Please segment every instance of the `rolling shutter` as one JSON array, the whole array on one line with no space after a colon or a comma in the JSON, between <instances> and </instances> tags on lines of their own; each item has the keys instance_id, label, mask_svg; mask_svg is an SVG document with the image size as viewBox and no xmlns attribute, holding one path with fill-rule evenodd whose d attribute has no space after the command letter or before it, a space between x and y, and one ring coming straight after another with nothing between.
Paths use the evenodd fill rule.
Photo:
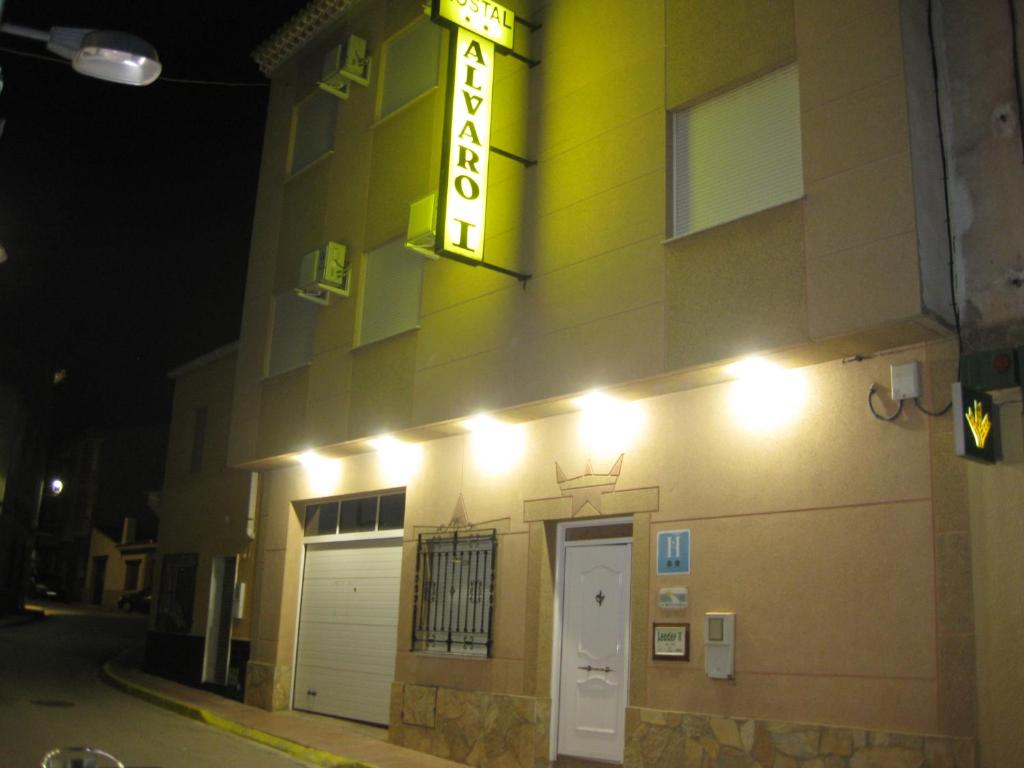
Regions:
<instances>
[{"instance_id":1,"label":"rolling shutter","mask_svg":"<svg viewBox=\"0 0 1024 768\"><path fill-rule=\"evenodd\" d=\"M382 541L361 541L343 544L307 544L302 590L294 697L294 708L372 723L388 724L390 687L394 678L401 558L401 541L389 539Z\"/></svg>"}]
</instances>

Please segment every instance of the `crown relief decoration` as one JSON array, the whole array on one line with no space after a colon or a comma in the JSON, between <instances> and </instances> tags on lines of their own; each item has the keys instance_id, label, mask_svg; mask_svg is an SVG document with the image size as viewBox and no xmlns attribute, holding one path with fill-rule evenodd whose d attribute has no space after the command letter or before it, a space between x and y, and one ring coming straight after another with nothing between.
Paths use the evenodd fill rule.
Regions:
<instances>
[{"instance_id":1,"label":"crown relief decoration","mask_svg":"<svg viewBox=\"0 0 1024 768\"><path fill-rule=\"evenodd\" d=\"M594 473L592 462L588 459L583 473L574 477L567 477L559 463L555 461L556 479L563 497L569 497L573 500L571 516L575 517L588 506L592 514L601 515L601 496L614 490L620 475L625 454L621 454L607 473Z\"/></svg>"}]
</instances>

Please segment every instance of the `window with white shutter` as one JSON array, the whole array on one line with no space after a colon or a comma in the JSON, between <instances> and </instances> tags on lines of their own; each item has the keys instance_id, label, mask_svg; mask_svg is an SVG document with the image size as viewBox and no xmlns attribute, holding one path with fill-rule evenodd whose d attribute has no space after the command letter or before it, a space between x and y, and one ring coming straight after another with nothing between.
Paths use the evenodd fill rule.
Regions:
<instances>
[{"instance_id":1,"label":"window with white shutter","mask_svg":"<svg viewBox=\"0 0 1024 768\"><path fill-rule=\"evenodd\" d=\"M672 201L672 236L688 235L800 198L804 195L802 165L799 97L797 64L792 64L720 96L674 113L672 119L673 188Z\"/></svg>"}]
</instances>

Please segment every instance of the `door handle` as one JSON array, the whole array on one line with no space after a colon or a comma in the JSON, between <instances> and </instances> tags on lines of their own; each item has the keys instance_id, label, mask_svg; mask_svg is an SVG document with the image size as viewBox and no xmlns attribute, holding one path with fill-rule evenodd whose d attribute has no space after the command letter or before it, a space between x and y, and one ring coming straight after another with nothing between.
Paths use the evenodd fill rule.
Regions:
<instances>
[{"instance_id":1,"label":"door handle","mask_svg":"<svg viewBox=\"0 0 1024 768\"><path fill-rule=\"evenodd\" d=\"M601 671L607 673L612 672L611 668L607 666L603 667L594 667L589 664L585 666L578 666L578 669L589 671Z\"/></svg>"}]
</instances>

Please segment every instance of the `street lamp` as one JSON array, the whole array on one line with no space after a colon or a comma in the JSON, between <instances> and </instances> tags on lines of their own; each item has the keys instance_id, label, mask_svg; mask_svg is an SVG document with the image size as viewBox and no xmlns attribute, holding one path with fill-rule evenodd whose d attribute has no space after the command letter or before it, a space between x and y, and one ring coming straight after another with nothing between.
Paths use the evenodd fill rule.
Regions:
<instances>
[{"instance_id":1,"label":"street lamp","mask_svg":"<svg viewBox=\"0 0 1024 768\"><path fill-rule=\"evenodd\" d=\"M124 32L70 27L54 27L46 31L9 23L1 23L0 32L45 43L49 51L71 61L73 69L81 74L116 83L140 86L149 85L159 77L162 68L155 48L147 42L135 36Z\"/></svg>"}]
</instances>

